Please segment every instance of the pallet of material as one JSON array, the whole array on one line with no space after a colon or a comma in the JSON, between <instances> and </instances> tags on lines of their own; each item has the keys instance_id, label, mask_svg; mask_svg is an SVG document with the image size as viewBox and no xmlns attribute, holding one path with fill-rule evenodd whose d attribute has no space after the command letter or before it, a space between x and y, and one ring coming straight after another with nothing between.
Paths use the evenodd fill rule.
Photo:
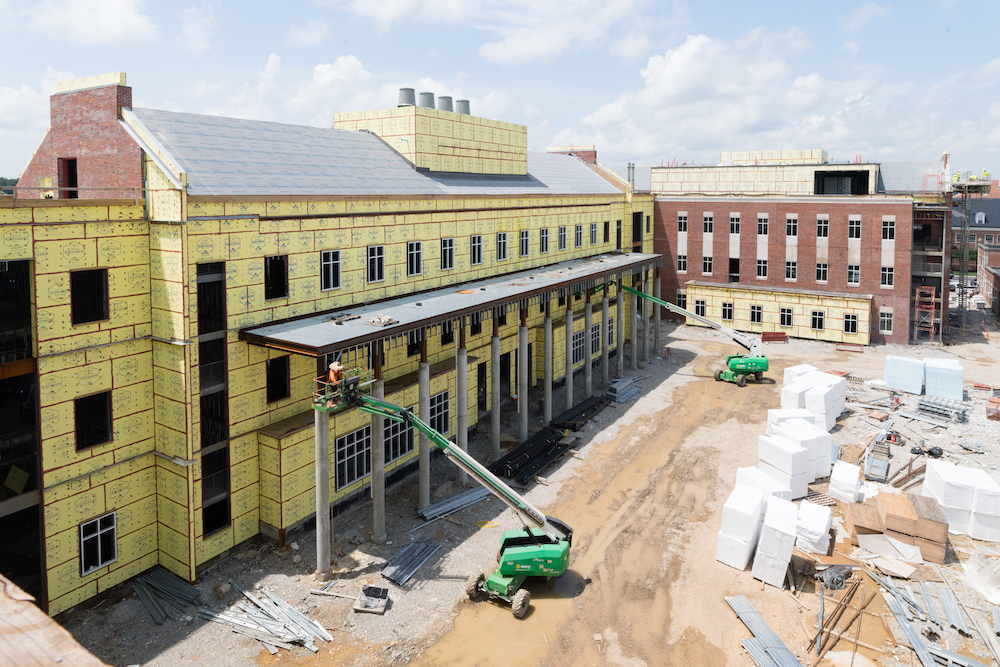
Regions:
<instances>
[{"instance_id":1,"label":"pallet of material","mask_svg":"<svg viewBox=\"0 0 1000 667\"><path fill-rule=\"evenodd\" d=\"M882 520L877 509L868 505L856 503L847 504L844 525L846 530L849 534L853 545L858 546L858 535L881 534L884 530Z\"/></svg>"},{"instance_id":2,"label":"pallet of material","mask_svg":"<svg viewBox=\"0 0 1000 667\"><path fill-rule=\"evenodd\" d=\"M909 535L915 535L917 517L908 496L888 493L880 493L874 497L875 505L886 531L892 531Z\"/></svg>"},{"instance_id":3,"label":"pallet of material","mask_svg":"<svg viewBox=\"0 0 1000 667\"><path fill-rule=\"evenodd\" d=\"M940 504L936 499L918 494L908 494L909 498L916 517L915 530L915 535L920 538L945 545L948 538L948 521Z\"/></svg>"}]
</instances>

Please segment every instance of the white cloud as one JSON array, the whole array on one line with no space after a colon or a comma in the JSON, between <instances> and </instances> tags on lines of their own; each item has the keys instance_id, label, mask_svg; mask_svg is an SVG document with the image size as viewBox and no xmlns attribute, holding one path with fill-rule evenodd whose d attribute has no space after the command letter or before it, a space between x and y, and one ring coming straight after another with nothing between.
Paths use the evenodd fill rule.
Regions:
<instances>
[{"instance_id":1,"label":"white cloud","mask_svg":"<svg viewBox=\"0 0 1000 667\"><path fill-rule=\"evenodd\" d=\"M320 44L324 39L327 33L328 27L324 21L320 20L314 20L298 26L292 26L287 30L285 42L290 46L299 47L312 46Z\"/></svg>"},{"instance_id":2,"label":"white cloud","mask_svg":"<svg viewBox=\"0 0 1000 667\"><path fill-rule=\"evenodd\" d=\"M63 41L79 45L93 45L110 44L118 46L125 45L146 44L156 40L158 30L152 21L142 10L143 0L44 0L32 9L28 26L52 40Z\"/></svg>"},{"instance_id":3,"label":"white cloud","mask_svg":"<svg viewBox=\"0 0 1000 667\"><path fill-rule=\"evenodd\" d=\"M524 116L528 118L532 118L539 114L539 110L535 107L529 103L525 103L522 109Z\"/></svg>"},{"instance_id":4,"label":"white cloud","mask_svg":"<svg viewBox=\"0 0 1000 667\"><path fill-rule=\"evenodd\" d=\"M369 0L329 0L323 4L347 10L354 14L374 20L380 28L384 29L407 20L414 20L422 22L433 22L454 23L463 22L481 13L488 5L497 4L486 0L380 0L376 2Z\"/></svg>"},{"instance_id":5,"label":"white cloud","mask_svg":"<svg viewBox=\"0 0 1000 667\"><path fill-rule=\"evenodd\" d=\"M194 58L212 50L212 38L215 28L215 20L213 10L209 8L203 8L191 7L181 12L180 17L182 25L177 39L183 51Z\"/></svg>"},{"instance_id":6,"label":"white cloud","mask_svg":"<svg viewBox=\"0 0 1000 667\"><path fill-rule=\"evenodd\" d=\"M280 56L271 52L264 67L258 71L257 83L251 84L247 83L242 86L242 92L233 94L232 91L237 87L227 84L221 87L205 82L201 82L195 86L197 90L214 92L225 99L225 102L207 107L203 114L258 120L274 120L276 116L270 104L274 96L271 94L275 78L280 70Z\"/></svg>"},{"instance_id":7,"label":"white cloud","mask_svg":"<svg viewBox=\"0 0 1000 667\"><path fill-rule=\"evenodd\" d=\"M309 114L311 124L330 128L333 123L333 115L338 112L353 111L382 108L395 105L395 97L390 100L383 99L393 94L389 86L381 91L373 91L368 84L371 74L354 55L338 57L334 62L315 65L310 82L301 85L287 103L288 109L300 113Z\"/></svg>"},{"instance_id":8,"label":"white cloud","mask_svg":"<svg viewBox=\"0 0 1000 667\"><path fill-rule=\"evenodd\" d=\"M880 4L872 2L868 2L853 10L840 16L843 25L847 30L852 32L860 30L871 21L876 18L882 18L889 17L892 12L892 6L888 4Z\"/></svg>"},{"instance_id":9,"label":"white cloud","mask_svg":"<svg viewBox=\"0 0 1000 667\"><path fill-rule=\"evenodd\" d=\"M610 45L609 50L612 54L617 55L627 61L634 61L648 54L651 48L651 43L649 38L645 32L634 28L629 30L621 37Z\"/></svg>"},{"instance_id":10,"label":"white cloud","mask_svg":"<svg viewBox=\"0 0 1000 667\"><path fill-rule=\"evenodd\" d=\"M853 40L849 40L851 41L844 42L842 46L847 51L853 54L857 55L860 50L860 46L857 41Z\"/></svg>"}]
</instances>

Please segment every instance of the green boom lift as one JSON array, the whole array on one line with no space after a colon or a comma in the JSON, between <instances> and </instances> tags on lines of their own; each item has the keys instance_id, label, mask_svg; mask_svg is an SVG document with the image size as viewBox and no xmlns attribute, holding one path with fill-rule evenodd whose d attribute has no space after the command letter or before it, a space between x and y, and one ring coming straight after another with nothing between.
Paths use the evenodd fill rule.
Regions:
<instances>
[{"instance_id":1,"label":"green boom lift","mask_svg":"<svg viewBox=\"0 0 1000 667\"><path fill-rule=\"evenodd\" d=\"M530 591L521 587L528 576L559 577L567 571L573 530L562 522L541 512L473 458L408 409L384 400L366 395L365 391L371 383L370 372L357 369L346 369L341 383L332 384L325 378L317 378L317 389L314 393L314 409L333 412L345 407L358 407L363 411L414 427L444 452L447 458L477 481L514 511L524 525L523 529L504 531L498 555L499 566L488 578L482 573L475 574L467 581L466 592L474 602L484 597L509 604L515 617L522 618L530 605Z\"/></svg>"},{"instance_id":2,"label":"green boom lift","mask_svg":"<svg viewBox=\"0 0 1000 667\"><path fill-rule=\"evenodd\" d=\"M763 379L763 375L769 368L768 360L762 351L760 339L735 330L720 324L709 319L635 289L622 285L623 290L639 297L647 299L671 311L685 316L702 323L727 335L740 346L747 350L748 354L727 355L726 360L726 369L716 371L715 380L732 382L741 387L745 386L747 376L752 376L758 383Z\"/></svg>"}]
</instances>

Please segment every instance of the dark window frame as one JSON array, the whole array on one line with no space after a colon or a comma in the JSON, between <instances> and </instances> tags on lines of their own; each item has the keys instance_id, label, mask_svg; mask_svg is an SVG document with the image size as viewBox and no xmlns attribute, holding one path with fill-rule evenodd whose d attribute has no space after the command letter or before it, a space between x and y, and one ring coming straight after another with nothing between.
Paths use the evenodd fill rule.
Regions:
<instances>
[{"instance_id":1,"label":"dark window frame","mask_svg":"<svg viewBox=\"0 0 1000 667\"><path fill-rule=\"evenodd\" d=\"M78 534L80 541L80 567L81 577L86 576L116 562L118 558L117 537L117 522L116 511L111 511L93 519L79 523ZM106 558L105 551L109 545L105 536L111 534L110 544L113 554ZM88 562L94 555L97 559L96 563L91 563L88 567ZM89 533L91 525L94 526L93 531Z\"/></svg>"},{"instance_id":2,"label":"dark window frame","mask_svg":"<svg viewBox=\"0 0 1000 667\"><path fill-rule=\"evenodd\" d=\"M321 252L321 291L327 291L341 289L341 263L340 250L325 250Z\"/></svg>"},{"instance_id":3,"label":"dark window frame","mask_svg":"<svg viewBox=\"0 0 1000 667\"><path fill-rule=\"evenodd\" d=\"M112 402L112 390L106 390L85 395L74 398L74 427L76 451L79 452L113 442L114 438L114 432Z\"/></svg>"},{"instance_id":4,"label":"dark window frame","mask_svg":"<svg viewBox=\"0 0 1000 667\"><path fill-rule=\"evenodd\" d=\"M288 255L277 255L264 257L264 295L265 301L287 298L289 294Z\"/></svg>"},{"instance_id":5,"label":"dark window frame","mask_svg":"<svg viewBox=\"0 0 1000 667\"><path fill-rule=\"evenodd\" d=\"M266 386L266 404L272 404L290 398L291 394L290 386L291 374L291 355L285 355L266 360L265 364Z\"/></svg>"},{"instance_id":6,"label":"dark window frame","mask_svg":"<svg viewBox=\"0 0 1000 667\"><path fill-rule=\"evenodd\" d=\"M71 324L75 326L110 320L110 301L108 275L108 268L99 268L70 271Z\"/></svg>"}]
</instances>

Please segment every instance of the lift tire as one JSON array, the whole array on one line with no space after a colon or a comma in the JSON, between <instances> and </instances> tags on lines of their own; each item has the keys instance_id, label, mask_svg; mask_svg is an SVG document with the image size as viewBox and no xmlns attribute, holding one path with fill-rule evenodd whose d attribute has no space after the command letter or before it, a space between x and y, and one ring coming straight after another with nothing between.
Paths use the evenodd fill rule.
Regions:
<instances>
[{"instance_id":1,"label":"lift tire","mask_svg":"<svg viewBox=\"0 0 1000 667\"><path fill-rule=\"evenodd\" d=\"M717 371L716 370L714 377L716 381L721 381L722 379L722 371L721 370Z\"/></svg>"},{"instance_id":2,"label":"lift tire","mask_svg":"<svg viewBox=\"0 0 1000 667\"><path fill-rule=\"evenodd\" d=\"M470 600L474 602L478 601L482 596L482 586L485 581L485 575L481 573L470 575L467 581L465 590Z\"/></svg>"},{"instance_id":3,"label":"lift tire","mask_svg":"<svg viewBox=\"0 0 1000 667\"><path fill-rule=\"evenodd\" d=\"M754 373L755 379L757 383L762 382L764 375L763 377L763 372L758 371Z\"/></svg>"},{"instance_id":4,"label":"lift tire","mask_svg":"<svg viewBox=\"0 0 1000 667\"><path fill-rule=\"evenodd\" d=\"M745 387L746 383L746 376L744 375L738 375L737 378L736 382L737 386L741 387Z\"/></svg>"},{"instance_id":5,"label":"lift tire","mask_svg":"<svg viewBox=\"0 0 1000 667\"><path fill-rule=\"evenodd\" d=\"M513 596L511 609L514 616L519 619L524 617L530 605L530 592L526 589L522 588Z\"/></svg>"}]
</instances>

